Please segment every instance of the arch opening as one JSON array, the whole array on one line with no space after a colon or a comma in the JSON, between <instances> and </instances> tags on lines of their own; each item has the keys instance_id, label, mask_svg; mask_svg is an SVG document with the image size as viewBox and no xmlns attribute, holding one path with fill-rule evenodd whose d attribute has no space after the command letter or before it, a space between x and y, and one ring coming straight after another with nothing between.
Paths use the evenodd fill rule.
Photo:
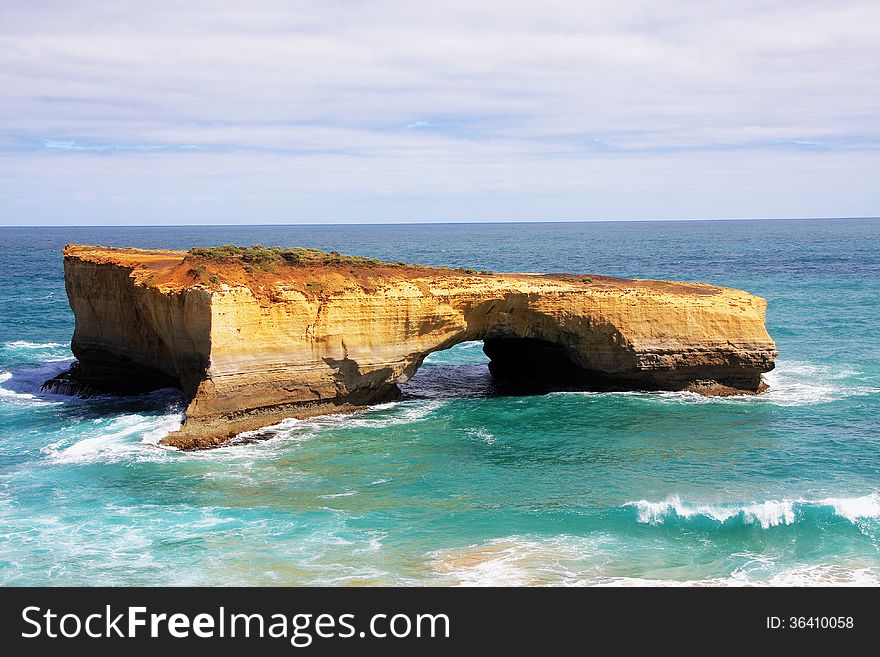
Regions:
<instances>
[{"instance_id":1,"label":"arch opening","mask_svg":"<svg viewBox=\"0 0 880 657\"><path fill-rule=\"evenodd\" d=\"M436 351L427 356L409 381L398 384L402 399L446 398L538 395L556 391L589 390L608 389L605 381L572 362L561 345L540 339L511 337L513 338L489 338L458 343L446 349Z\"/></svg>"}]
</instances>

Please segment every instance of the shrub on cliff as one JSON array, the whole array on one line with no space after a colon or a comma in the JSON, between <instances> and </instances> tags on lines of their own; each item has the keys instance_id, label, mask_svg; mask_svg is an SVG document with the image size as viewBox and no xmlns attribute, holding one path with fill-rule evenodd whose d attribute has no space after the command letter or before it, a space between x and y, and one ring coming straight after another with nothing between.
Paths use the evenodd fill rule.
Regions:
<instances>
[{"instance_id":1,"label":"shrub on cliff","mask_svg":"<svg viewBox=\"0 0 880 657\"><path fill-rule=\"evenodd\" d=\"M202 265L197 268L188 268L187 275L194 279L198 281L203 277L206 272L206 268Z\"/></svg>"},{"instance_id":2,"label":"shrub on cliff","mask_svg":"<svg viewBox=\"0 0 880 657\"><path fill-rule=\"evenodd\" d=\"M190 256L216 262L241 262L249 272L255 268L273 271L277 265L302 266L347 266L372 267L384 264L379 259L347 255L334 251L327 253L317 249L296 247L284 248L277 246L268 247L258 244L247 247L228 244L218 247L208 247L194 248L189 251ZM400 267L405 263L394 263Z\"/></svg>"}]
</instances>

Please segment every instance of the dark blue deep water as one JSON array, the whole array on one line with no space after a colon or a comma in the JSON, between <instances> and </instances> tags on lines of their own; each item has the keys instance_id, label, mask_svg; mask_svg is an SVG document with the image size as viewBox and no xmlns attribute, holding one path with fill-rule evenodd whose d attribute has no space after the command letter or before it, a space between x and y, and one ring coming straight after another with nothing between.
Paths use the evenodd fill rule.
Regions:
<instances>
[{"instance_id":1,"label":"dark blue deep water","mask_svg":"<svg viewBox=\"0 0 880 657\"><path fill-rule=\"evenodd\" d=\"M880 583L880 220L839 220L440 225L75 228L0 228L0 584L58 584L813 584ZM768 299L768 328L780 351L777 370L766 376L772 390L758 398L706 399L683 393L559 393L529 397L491 397L480 344L467 343L431 356L407 388L405 400L359 413L283 423L278 436L263 443L183 454L154 446L180 422L180 399L168 390L137 398L84 400L40 394L39 383L69 365L73 318L65 298L60 249L67 243L180 248L228 243L315 247L391 260L514 271L556 271L708 282L745 289Z\"/></svg>"}]
</instances>

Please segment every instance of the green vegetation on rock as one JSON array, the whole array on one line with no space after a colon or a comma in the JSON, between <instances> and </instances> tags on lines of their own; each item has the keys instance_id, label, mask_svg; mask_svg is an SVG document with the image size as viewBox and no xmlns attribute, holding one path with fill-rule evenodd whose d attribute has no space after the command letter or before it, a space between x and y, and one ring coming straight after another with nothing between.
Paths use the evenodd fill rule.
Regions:
<instances>
[{"instance_id":1,"label":"green vegetation on rock","mask_svg":"<svg viewBox=\"0 0 880 657\"><path fill-rule=\"evenodd\" d=\"M378 259L346 255L333 251L328 253L318 249L306 248L284 248L277 246L268 247L258 244L247 247L228 244L218 247L208 247L194 248L189 251L190 256L220 263L240 262L250 271L255 267L272 272L277 265L300 266L342 266L373 267L385 264ZM395 263L389 266L405 266L405 263Z\"/></svg>"}]
</instances>

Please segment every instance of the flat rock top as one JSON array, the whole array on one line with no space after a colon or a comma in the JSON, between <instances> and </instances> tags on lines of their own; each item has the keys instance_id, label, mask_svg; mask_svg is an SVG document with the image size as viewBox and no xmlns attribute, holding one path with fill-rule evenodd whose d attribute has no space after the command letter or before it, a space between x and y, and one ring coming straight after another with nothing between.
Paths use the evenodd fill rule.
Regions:
<instances>
[{"instance_id":1,"label":"flat rock top","mask_svg":"<svg viewBox=\"0 0 880 657\"><path fill-rule=\"evenodd\" d=\"M344 291L353 287L374 293L407 284L417 287L430 294L486 293L501 291L526 293L581 292L683 297L739 296L751 298L749 293L706 284L620 278L589 274L502 273L433 267L353 259L343 256L340 262L290 264L280 259L267 265L250 264L237 258L210 259L180 250L158 250L69 244L63 251L65 258L98 264L110 264L129 269L138 283L167 292L175 292L189 289L220 290L230 287L247 287L261 296L271 289L290 288L317 295Z\"/></svg>"}]
</instances>

